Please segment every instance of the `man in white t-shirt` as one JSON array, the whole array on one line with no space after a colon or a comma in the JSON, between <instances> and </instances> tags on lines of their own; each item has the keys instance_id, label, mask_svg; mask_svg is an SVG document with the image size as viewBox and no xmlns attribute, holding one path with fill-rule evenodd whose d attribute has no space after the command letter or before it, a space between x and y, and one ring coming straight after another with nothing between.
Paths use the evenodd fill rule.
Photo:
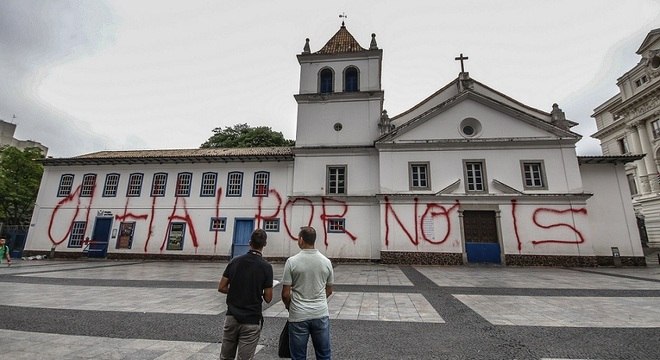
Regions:
<instances>
[{"instance_id":1,"label":"man in white t-shirt","mask_svg":"<svg viewBox=\"0 0 660 360\"><path fill-rule=\"evenodd\" d=\"M302 227L297 241L301 251L287 260L284 269L282 293L282 299L289 312L289 341L292 360L306 359L307 345L310 336L311 336L317 360L331 359L330 329L327 299L332 293L332 287L334 279L332 264L328 258L315 249L316 232L313 227Z\"/></svg>"}]
</instances>

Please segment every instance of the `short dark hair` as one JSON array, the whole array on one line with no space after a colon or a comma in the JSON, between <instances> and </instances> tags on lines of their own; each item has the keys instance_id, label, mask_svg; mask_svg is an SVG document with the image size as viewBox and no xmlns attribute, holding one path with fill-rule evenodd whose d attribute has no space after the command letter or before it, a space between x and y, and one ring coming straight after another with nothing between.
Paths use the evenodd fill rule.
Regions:
<instances>
[{"instance_id":1,"label":"short dark hair","mask_svg":"<svg viewBox=\"0 0 660 360\"><path fill-rule=\"evenodd\" d=\"M313 245L315 244L316 236L316 232L314 228L310 226L304 226L306 227L301 227L301 229L299 233L299 237L301 237L305 243L310 244L308 245Z\"/></svg>"},{"instance_id":2,"label":"short dark hair","mask_svg":"<svg viewBox=\"0 0 660 360\"><path fill-rule=\"evenodd\" d=\"M267 233L262 229L256 229L252 232L251 236L250 243L253 247L257 249L261 249L266 246L267 240Z\"/></svg>"}]
</instances>

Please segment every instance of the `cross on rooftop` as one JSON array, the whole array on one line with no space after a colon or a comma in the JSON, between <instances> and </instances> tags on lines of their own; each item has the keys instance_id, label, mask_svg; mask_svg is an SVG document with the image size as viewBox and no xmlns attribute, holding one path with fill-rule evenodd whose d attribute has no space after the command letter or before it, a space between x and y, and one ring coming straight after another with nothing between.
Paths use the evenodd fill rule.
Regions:
<instances>
[{"instance_id":1,"label":"cross on rooftop","mask_svg":"<svg viewBox=\"0 0 660 360\"><path fill-rule=\"evenodd\" d=\"M460 56L454 59L460 61L461 65L461 73L464 73L464 64L463 60L468 60L468 58L467 56L463 56L462 52L460 55Z\"/></svg>"}]
</instances>

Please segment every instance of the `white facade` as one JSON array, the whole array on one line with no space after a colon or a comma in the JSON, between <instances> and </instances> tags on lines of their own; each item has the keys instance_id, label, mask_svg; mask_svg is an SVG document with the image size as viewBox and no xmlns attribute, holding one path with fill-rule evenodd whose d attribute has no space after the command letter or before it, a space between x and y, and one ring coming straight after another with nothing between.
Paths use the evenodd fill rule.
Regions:
<instances>
[{"instance_id":1,"label":"white facade","mask_svg":"<svg viewBox=\"0 0 660 360\"><path fill-rule=\"evenodd\" d=\"M658 164L660 159L660 29L654 29L646 36L636 53L641 56L640 62L617 80L619 93L596 108L592 116L595 118L598 131L592 136L600 140L603 155L636 154L644 154L645 157L626 166L627 181L632 192L635 211L640 218L644 219L649 245L660 246L660 181Z\"/></svg>"},{"instance_id":2,"label":"white facade","mask_svg":"<svg viewBox=\"0 0 660 360\"><path fill-rule=\"evenodd\" d=\"M384 94L380 85L382 54L373 35L369 49L361 47L343 25L321 50L311 53L308 42L298 58L301 68L296 147L286 148L108 151L64 159L46 159L46 169L39 194L26 249L33 252L47 252L54 246L58 256L81 256L90 237L89 255L104 247L110 257L229 257L237 254L252 228L263 227L268 231L268 245L263 253L270 258L285 258L297 252L296 237L299 227L310 225L317 229L317 247L331 258L410 263L459 264L477 262L491 262L508 264L591 265L612 263L612 248L617 248L625 264L645 263L625 180L624 164L640 158L632 156L576 157L575 144L581 137L569 129L573 124L555 104L550 113L528 107L470 78L466 73L404 113L390 118L383 110ZM142 177L139 195L135 179Z\"/></svg>"}]
</instances>

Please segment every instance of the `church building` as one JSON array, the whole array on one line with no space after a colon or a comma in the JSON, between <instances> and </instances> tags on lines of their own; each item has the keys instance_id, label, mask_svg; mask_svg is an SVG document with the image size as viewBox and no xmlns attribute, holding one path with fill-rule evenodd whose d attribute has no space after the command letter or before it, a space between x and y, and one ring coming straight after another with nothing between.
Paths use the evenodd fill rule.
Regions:
<instances>
[{"instance_id":1,"label":"church building","mask_svg":"<svg viewBox=\"0 0 660 360\"><path fill-rule=\"evenodd\" d=\"M548 104L549 112L527 106L474 79L462 69L458 77L405 112L390 117L383 108L384 92L381 86L383 50L378 47L375 33L364 48L343 25L318 51L312 51L309 38L297 58L300 65L300 90L294 97L298 105L295 147L226 149L104 151L67 158L44 159L45 169L25 251L35 254L53 252L56 257L159 258L227 259L245 252L251 230L261 227L268 232L267 259L284 259L298 252L296 238L301 225L317 228L317 249L337 261L380 261L385 263L442 264L495 263L509 265L609 265L620 260L623 264L644 265L644 259L624 167L642 157L631 155L577 157L575 146L581 136L570 130L576 123L567 119L557 104Z\"/></svg>"}]
</instances>

